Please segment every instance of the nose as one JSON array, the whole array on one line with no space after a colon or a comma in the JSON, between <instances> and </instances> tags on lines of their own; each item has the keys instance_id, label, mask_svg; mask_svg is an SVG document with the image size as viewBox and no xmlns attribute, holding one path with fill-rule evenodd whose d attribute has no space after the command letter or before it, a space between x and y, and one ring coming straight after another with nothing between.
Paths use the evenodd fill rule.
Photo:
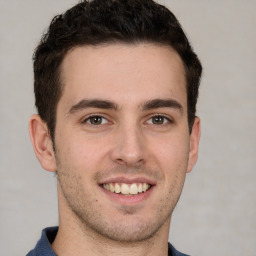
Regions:
<instances>
[{"instance_id":1,"label":"nose","mask_svg":"<svg viewBox=\"0 0 256 256\"><path fill-rule=\"evenodd\" d=\"M146 146L146 142L144 137L140 128L135 125L133 126L120 127L117 132L114 139L112 149L111 156L112 160L120 165L133 166L137 166L142 164L146 161L147 153Z\"/></svg>"}]
</instances>

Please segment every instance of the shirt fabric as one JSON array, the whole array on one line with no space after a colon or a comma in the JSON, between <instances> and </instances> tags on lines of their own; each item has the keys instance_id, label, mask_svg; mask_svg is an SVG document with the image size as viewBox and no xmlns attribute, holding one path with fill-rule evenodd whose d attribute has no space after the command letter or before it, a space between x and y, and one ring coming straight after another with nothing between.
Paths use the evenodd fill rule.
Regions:
<instances>
[{"instance_id":1,"label":"shirt fabric","mask_svg":"<svg viewBox=\"0 0 256 256\"><path fill-rule=\"evenodd\" d=\"M42 234L40 239L37 243L34 249L29 252L26 256L57 256L51 247L51 244L54 240L56 236L58 229L58 227L48 227L42 231ZM178 252L169 242L168 244L168 256L188 256L188 255Z\"/></svg>"}]
</instances>

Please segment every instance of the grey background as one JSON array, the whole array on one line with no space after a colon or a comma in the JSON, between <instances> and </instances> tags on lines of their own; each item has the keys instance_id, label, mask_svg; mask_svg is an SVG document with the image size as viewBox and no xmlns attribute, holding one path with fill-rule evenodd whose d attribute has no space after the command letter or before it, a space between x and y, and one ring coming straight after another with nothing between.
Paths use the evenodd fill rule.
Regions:
<instances>
[{"instance_id":1,"label":"grey background","mask_svg":"<svg viewBox=\"0 0 256 256\"><path fill-rule=\"evenodd\" d=\"M199 255L251 256L256 255L256 176L255 168L256 162L256 88L255 84L256 42L256 0L171 0L162 2L167 4L181 22L204 66L204 73L200 91L198 114L202 119L202 134L199 160L192 173L188 175L182 197L174 213L171 227L170 240L179 249L194 256ZM56 181L54 175L43 170L35 158L28 134L28 123L30 115L34 113L33 80L31 55L43 32L47 27L52 17L70 7L77 1L73 0L46 0L42 1L28 0L0 0L0 136L0 255L24 255L34 246L40 235L41 229L58 223L57 210Z\"/></svg>"}]
</instances>

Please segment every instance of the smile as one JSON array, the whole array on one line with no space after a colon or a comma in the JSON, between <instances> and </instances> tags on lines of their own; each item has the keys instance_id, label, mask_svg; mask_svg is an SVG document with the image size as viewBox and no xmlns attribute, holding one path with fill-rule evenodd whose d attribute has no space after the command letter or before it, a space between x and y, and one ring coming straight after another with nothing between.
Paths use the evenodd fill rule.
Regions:
<instances>
[{"instance_id":1,"label":"smile","mask_svg":"<svg viewBox=\"0 0 256 256\"><path fill-rule=\"evenodd\" d=\"M135 183L131 184L123 183L108 183L102 185L103 188L109 191L117 194L130 195L135 195L146 192L152 186L146 183Z\"/></svg>"}]
</instances>

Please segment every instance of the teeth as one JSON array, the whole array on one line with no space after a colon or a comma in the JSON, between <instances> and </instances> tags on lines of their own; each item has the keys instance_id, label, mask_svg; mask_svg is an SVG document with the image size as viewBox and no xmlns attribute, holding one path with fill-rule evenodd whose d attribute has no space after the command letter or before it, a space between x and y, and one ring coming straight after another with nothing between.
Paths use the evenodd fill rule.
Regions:
<instances>
[{"instance_id":1,"label":"teeth","mask_svg":"<svg viewBox=\"0 0 256 256\"><path fill-rule=\"evenodd\" d=\"M146 183L135 183L131 184L121 183L122 184L116 183L110 183L108 184L103 184L103 188L114 193L120 193L124 195L136 195L139 193L146 192L150 187L150 185Z\"/></svg>"},{"instance_id":2,"label":"teeth","mask_svg":"<svg viewBox=\"0 0 256 256\"><path fill-rule=\"evenodd\" d=\"M115 192L116 193L120 193L121 191L121 189L118 183L116 183L114 187L115 189L114 193Z\"/></svg>"},{"instance_id":3,"label":"teeth","mask_svg":"<svg viewBox=\"0 0 256 256\"><path fill-rule=\"evenodd\" d=\"M122 184L121 187L121 193L127 195L129 194L130 190L129 191L129 186L126 184Z\"/></svg>"},{"instance_id":4,"label":"teeth","mask_svg":"<svg viewBox=\"0 0 256 256\"><path fill-rule=\"evenodd\" d=\"M145 192L146 192L146 191L149 187L149 185L145 183L143 183L142 187L142 191Z\"/></svg>"},{"instance_id":5,"label":"teeth","mask_svg":"<svg viewBox=\"0 0 256 256\"><path fill-rule=\"evenodd\" d=\"M130 187L130 194L136 195L137 193L138 195L138 189L137 184L132 184Z\"/></svg>"},{"instance_id":6,"label":"teeth","mask_svg":"<svg viewBox=\"0 0 256 256\"><path fill-rule=\"evenodd\" d=\"M110 191L113 192L115 191L115 188L113 184L111 182L110 187Z\"/></svg>"},{"instance_id":7,"label":"teeth","mask_svg":"<svg viewBox=\"0 0 256 256\"><path fill-rule=\"evenodd\" d=\"M142 184L139 184L138 188L138 192L141 193L143 192L142 188Z\"/></svg>"}]
</instances>

